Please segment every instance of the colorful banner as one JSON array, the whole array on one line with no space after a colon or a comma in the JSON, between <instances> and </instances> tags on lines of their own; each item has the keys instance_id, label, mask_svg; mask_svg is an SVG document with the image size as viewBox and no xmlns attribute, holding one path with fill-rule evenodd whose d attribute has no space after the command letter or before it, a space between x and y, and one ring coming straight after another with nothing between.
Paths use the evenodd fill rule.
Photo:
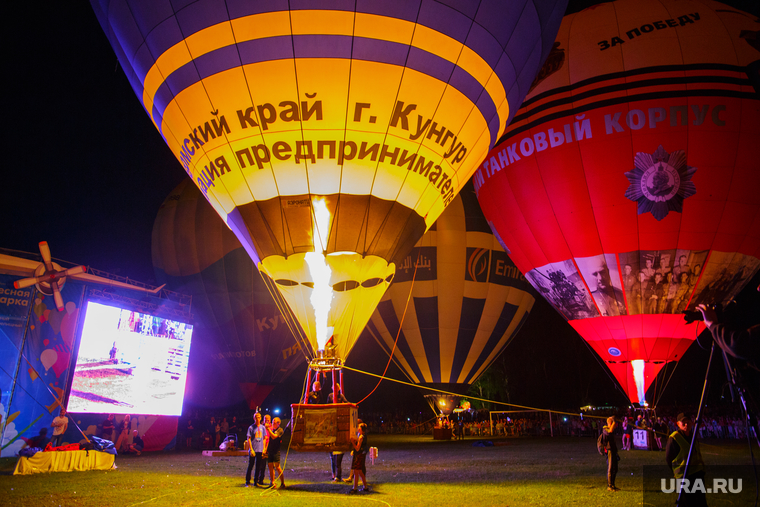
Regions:
<instances>
[{"instance_id":1,"label":"colorful banner","mask_svg":"<svg viewBox=\"0 0 760 507\"><path fill-rule=\"evenodd\" d=\"M24 445L24 438L30 438L39 434L41 428L47 428L48 437L52 436L52 420L56 416L68 382L71 354L75 339L84 286L80 284L69 282L60 290L65 304L64 311L57 311L52 296L44 296L32 287L23 291L29 294L28 299L24 296L4 294L8 298L13 297L16 303L21 299L22 303L13 305L12 316L2 321L11 323L2 327L4 334L12 329L11 335L24 337L19 367L10 377L11 392L7 398L4 393L0 413L3 423L0 457L13 457ZM31 311L25 328L19 315L31 306ZM16 276L1 275L9 282L4 287L12 286L12 282L20 278ZM69 425L69 432L74 430L73 425ZM21 345L21 341L16 338L16 344Z\"/></svg>"}]
</instances>

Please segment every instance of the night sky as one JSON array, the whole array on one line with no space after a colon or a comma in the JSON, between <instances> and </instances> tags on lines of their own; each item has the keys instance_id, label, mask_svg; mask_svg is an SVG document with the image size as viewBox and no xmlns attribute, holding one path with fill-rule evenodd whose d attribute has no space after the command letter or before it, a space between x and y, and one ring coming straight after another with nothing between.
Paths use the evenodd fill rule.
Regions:
<instances>
[{"instance_id":1,"label":"night sky","mask_svg":"<svg viewBox=\"0 0 760 507\"><path fill-rule=\"evenodd\" d=\"M6 52L6 82L10 89L6 96L4 169L0 186L1 248L36 253L39 241L48 241L54 258L80 263L149 283L155 283L151 259L151 231L159 206L172 189L187 176L150 121L128 83L88 2L19 3L14 7L13 21L6 22L6 36L12 50ZM549 408L572 408L591 403L624 405L626 400L584 342L544 300L538 299L529 320L499 361L507 375L511 402ZM697 402L708 354L692 346L675 373L662 402ZM371 410L405 403L426 408L415 389L384 383L367 404ZM350 358L349 365L381 373L385 365L383 354L372 341L363 341ZM346 381L352 401L367 394L376 381L349 374ZM300 389L301 378L296 371L287 386L273 392L273 401L285 401ZM746 11L758 11L757 1L727 2ZM570 10L576 11L596 2L572 1ZM392 365L388 375L403 379L400 371ZM750 288L758 286L757 276Z\"/></svg>"}]
</instances>

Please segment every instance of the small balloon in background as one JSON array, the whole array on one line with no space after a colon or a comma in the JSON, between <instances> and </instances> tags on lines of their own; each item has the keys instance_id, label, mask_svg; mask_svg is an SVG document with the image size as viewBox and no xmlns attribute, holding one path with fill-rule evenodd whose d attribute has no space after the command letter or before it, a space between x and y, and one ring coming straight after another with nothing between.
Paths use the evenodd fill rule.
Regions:
<instances>
[{"instance_id":1,"label":"small balloon in background","mask_svg":"<svg viewBox=\"0 0 760 507\"><path fill-rule=\"evenodd\" d=\"M45 349L42 353L40 359L41 362L45 368L46 371L50 369L56 362L58 358L58 353L53 349Z\"/></svg>"},{"instance_id":2,"label":"small balloon in background","mask_svg":"<svg viewBox=\"0 0 760 507\"><path fill-rule=\"evenodd\" d=\"M66 315L65 312L51 311L48 316L49 322L55 334L58 335L61 330L61 325L63 320Z\"/></svg>"},{"instance_id":3,"label":"small balloon in background","mask_svg":"<svg viewBox=\"0 0 760 507\"><path fill-rule=\"evenodd\" d=\"M40 298L35 298L34 302L34 306L33 308L35 313L37 317L41 319L44 311L46 310L46 306L43 304L43 300Z\"/></svg>"},{"instance_id":4,"label":"small balloon in background","mask_svg":"<svg viewBox=\"0 0 760 507\"><path fill-rule=\"evenodd\" d=\"M66 313L62 319L60 332L63 340L69 347L73 347L74 338L79 311L76 307L76 303L70 302L65 305Z\"/></svg>"},{"instance_id":5,"label":"small balloon in background","mask_svg":"<svg viewBox=\"0 0 760 507\"><path fill-rule=\"evenodd\" d=\"M54 372L57 378L67 369L69 364L70 354L63 351L59 349L57 352L57 358L55 362L52 366Z\"/></svg>"},{"instance_id":6,"label":"small balloon in background","mask_svg":"<svg viewBox=\"0 0 760 507\"><path fill-rule=\"evenodd\" d=\"M49 342L49 340L48 339L44 339L43 341L43 345L46 346L48 346Z\"/></svg>"},{"instance_id":7,"label":"small balloon in background","mask_svg":"<svg viewBox=\"0 0 760 507\"><path fill-rule=\"evenodd\" d=\"M39 377L36 371L32 368L28 368L28 373L32 381L34 381Z\"/></svg>"}]
</instances>

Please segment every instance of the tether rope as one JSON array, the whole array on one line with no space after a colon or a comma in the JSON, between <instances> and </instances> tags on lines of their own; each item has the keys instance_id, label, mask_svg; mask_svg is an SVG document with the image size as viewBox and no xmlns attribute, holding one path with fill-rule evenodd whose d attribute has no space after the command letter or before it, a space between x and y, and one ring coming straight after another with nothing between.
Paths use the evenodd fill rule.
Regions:
<instances>
[{"instance_id":1,"label":"tether rope","mask_svg":"<svg viewBox=\"0 0 760 507\"><path fill-rule=\"evenodd\" d=\"M573 416L580 416L582 413L571 413L562 411L547 409L526 406L508 403L471 396L464 396L460 394L411 383L384 376L349 367L344 365L343 368L348 370L389 381L431 391L454 396L465 397L469 400L474 400L486 402L529 410L543 412L553 412L551 413ZM583 417L606 419L606 416L600 416L590 415L583 413Z\"/></svg>"},{"instance_id":2,"label":"tether rope","mask_svg":"<svg viewBox=\"0 0 760 507\"><path fill-rule=\"evenodd\" d=\"M421 251L419 247L417 253L417 258L415 262L415 266L406 303L402 314L393 348L391 350L387 364L379 381L369 394L368 394L361 400L357 404L357 406L363 402L372 395L379 386L383 379L392 361L399 338L402 331L402 327L412 295L414 283L415 282L418 263ZM351 368L342 367L351 370ZM352 371L358 371L357 369Z\"/></svg>"}]
</instances>

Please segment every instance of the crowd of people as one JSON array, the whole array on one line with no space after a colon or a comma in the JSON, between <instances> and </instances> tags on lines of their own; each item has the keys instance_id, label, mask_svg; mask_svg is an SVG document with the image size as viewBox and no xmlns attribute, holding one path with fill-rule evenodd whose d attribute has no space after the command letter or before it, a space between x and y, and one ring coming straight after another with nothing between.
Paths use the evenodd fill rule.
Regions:
<instances>
[{"instance_id":1,"label":"crowd of people","mask_svg":"<svg viewBox=\"0 0 760 507\"><path fill-rule=\"evenodd\" d=\"M229 437L235 442L236 446L241 447L246 435L248 424L244 419L250 420L250 415L246 415L247 411L240 410L240 415L229 415L230 411L226 411L221 414L213 415L208 415L210 411L195 410L192 416L181 418L178 428L178 443L188 449L218 449L222 442Z\"/></svg>"},{"instance_id":2,"label":"crowd of people","mask_svg":"<svg viewBox=\"0 0 760 507\"><path fill-rule=\"evenodd\" d=\"M120 453L125 454L131 453L140 455L144 448L144 442L137 428L133 428L133 423L131 415L127 414L121 421L116 422L114 414L109 414L100 426L100 438L114 442L115 449Z\"/></svg>"}]
</instances>

